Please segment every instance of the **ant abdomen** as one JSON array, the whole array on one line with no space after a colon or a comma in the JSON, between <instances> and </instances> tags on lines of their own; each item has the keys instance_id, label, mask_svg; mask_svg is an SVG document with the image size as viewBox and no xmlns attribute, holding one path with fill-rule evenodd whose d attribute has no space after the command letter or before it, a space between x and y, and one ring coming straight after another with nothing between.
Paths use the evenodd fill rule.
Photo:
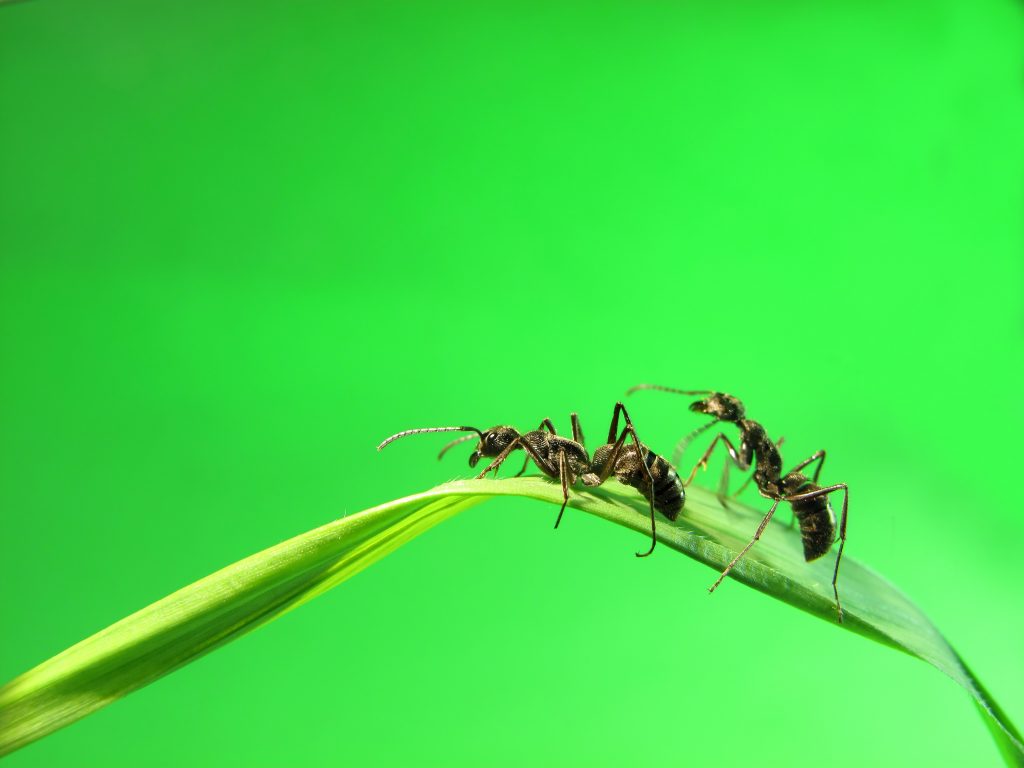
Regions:
<instances>
[{"instance_id":1,"label":"ant abdomen","mask_svg":"<svg viewBox=\"0 0 1024 768\"><path fill-rule=\"evenodd\" d=\"M809 562L819 558L829 552L836 538L836 517L826 494L806 499L798 499L791 502L792 510L798 521L803 545L805 560ZM821 487L802 476L798 477L804 482L794 483L789 487L795 486L794 494L801 494L820 490Z\"/></svg>"},{"instance_id":2,"label":"ant abdomen","mask_svg":"<svg viewBox=\"0 0 1024 768\"><path fill-rule=\"evenodd\" d=\"M636 445L628 445L621 450L615 464L613 471L618 481L639 491L648 501L653 503L655 509L671 521L677 520L685 500L685 491L681 480L674 468L667 461L644 446L643 451L644 461L638 460ZM596 450L592 461L593 473L601 474L611 455L613 446L605 445ZM652 485L644 468L646 462L652 481Z\"/></svg>"}]
</instances>

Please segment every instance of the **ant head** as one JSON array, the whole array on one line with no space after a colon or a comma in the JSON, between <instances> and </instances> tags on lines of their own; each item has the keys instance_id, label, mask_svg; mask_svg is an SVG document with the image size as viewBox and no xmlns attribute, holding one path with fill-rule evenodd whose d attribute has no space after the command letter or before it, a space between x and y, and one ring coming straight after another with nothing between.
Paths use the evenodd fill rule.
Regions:
<instances>
[{"instance_id":1,"label":"ant head","mask_svg":"<svg viewBox=\"0 0 1024 768\"><path fill-rule=\"evenodd\" d=\"M715 417L717 421L737 422L745 417L745 408L740 400L728 394L715 392L703 400L695 402L690 405L690 410L695 412L702 413Z\"/></svg>"},{"instance_id":2,"label":"ant head","mask_svg":"<svg viewBox=\"0 0 1024 768\"><path fill-rule=\"evenodd\" d=\"M480 441L476 449L469 457L469 467L475 467L481 457L496 457L506 449L512 442L520 437L520 433L515 428L508 426L495 426L481 433Z\"/></svg>"}]
</instances>

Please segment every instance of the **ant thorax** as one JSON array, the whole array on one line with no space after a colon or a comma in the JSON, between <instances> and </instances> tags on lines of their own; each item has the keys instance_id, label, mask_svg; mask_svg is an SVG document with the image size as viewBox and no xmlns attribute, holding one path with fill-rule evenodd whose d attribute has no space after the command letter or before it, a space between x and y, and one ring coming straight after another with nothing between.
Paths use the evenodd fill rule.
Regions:
<instances>
[{"instance_id":1,"label":"ant thorax","mask_svg":"<svg viewBox=\"0 0 1024 768\"><path fill-rule=\"evenodd\" d=\"M591 464L585 449L578 443L572 440L538 430L533 432L526 433L522 438L537 455L557 466L559 453L564 452L568 466L573 476L577 477L590 471Z\"/></svg>"},{"instance_id":2,"label":"ant thorax","mask_svg":"<svg viewBox=\"0 0 1024 768\"><path fill-rule=\"evenodd\" d=\"M597 485L597 475L603 475L606 466L611 456L613 447L610 443L599 447L595 451L591 465L590 475L595 479L593 483L587 482L586 478L583 479L588 485L592 484Z\"/></svg>"},{"instance_id":3,"label":"ant thorax","mask_svg":"<svg viewBox=\"0 0 1024 768\"><path fill-rule=\"evenodd\" d=\"M777 447L760 423L750 420L742 420L737 423L741 431L742 437L740 452L742 457L746 463L756 463L755 477L763 479L766 483L777 483L781 473L782 463L781 456Z\"/></svg>"}]
</instances>

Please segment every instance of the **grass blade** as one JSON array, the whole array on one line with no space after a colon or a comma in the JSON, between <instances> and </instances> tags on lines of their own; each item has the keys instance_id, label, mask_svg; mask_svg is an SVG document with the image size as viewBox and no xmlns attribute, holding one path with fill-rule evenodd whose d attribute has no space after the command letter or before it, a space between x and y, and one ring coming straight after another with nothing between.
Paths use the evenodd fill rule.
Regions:
<instances>
[{"instance_id":1,"label":"grass blade","mask_svg":"<svg viewBox=\"0 0 1024 768\"><path fill-rule=\"evenodd\" d=\"M536 477L495 481L457 481L338 520L246 558L159 601L74 646L0 688L0 757L71 723L281 615L347 579L423 531L461 511L496 495L518 495L561 504L561 491L555 484ZM950 676L974 697L1008 765L1024 766L1024 748L1020 734L938 631L908 599L873 571L846 557L839 582L845 611L845 628L925 660ZM826 620L836 622L831 587L832 557L805 564L798 532L773 523L752 551L732 570L732 578ZM724 509L713 493L691 486L683 516L674 524L659 520L659 542L720 570L745 543L762 515L733 501ZM572 493L574 507L643 533L648 530L647 503L632 491L613 484L592 491Z\"/></svg>"},{"instance_id":2,"label":"grass blade","mask_svg":"<svg viewBox=\"0 0 1024 768\"><path fill-rule=\"evenodd\" d=\"M84 717L135 690L274 619L349 578L425 530L486 498L477 494L447 494L434 491L401 499L355 514L296 537L240 561L182 589L108 627L22 675L0 688L0 757Z\"/></svg>"}]
</instances>

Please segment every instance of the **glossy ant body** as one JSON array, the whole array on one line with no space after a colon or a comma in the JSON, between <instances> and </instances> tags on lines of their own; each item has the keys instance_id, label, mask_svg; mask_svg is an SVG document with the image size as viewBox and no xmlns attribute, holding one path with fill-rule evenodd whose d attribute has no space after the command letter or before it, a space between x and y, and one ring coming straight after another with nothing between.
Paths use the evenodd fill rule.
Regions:
<instances>
[{"instance_id":1,"label":"glossy ant body","mask_svg":"<svg viewBox=\"0 0 1024 768\"><path fill-rule=\"evenodd\" d=\"M651 546L647 552L635 554L639 557L645 557L653 552L656 542L655 510L674 521L683 507L685 494L681 480L671 465L640 442L624 405L618 402L614 410L607 443L596 450L592 461L586 449L582 429L576 412L571 415L573 439L558 436L550 419L544 419L536 430L521 434L512 426L497 426L484 431L471 426L422 428L403 431L389 437L378 446L378 451L399 438L419 433L463 431L476 433L458 438L444 447L439 454L439 460L451 447L478 437L480 442L469 458L470 467L475 467L481 458L492 458L491 463L476 477L481 480L491 471L497 472L501 465L514 450L523 449L527 455L523 468L517 475L521 475L531 459L545 475L559 481L562 487L563 501L554 527L558 527L569 498L569 487L579 479L588 487L600 486L613 474L622 483L638 490L649 501L651 522ZM618 420L621 413L626 426L618 434ZM633 440L632 445L626 445L627 436Z\"/></svg>"},{"instance_id":2,"label":"glossy ant body","mask_svg":"<svg viewBox=\"0 0 1024 768\"><path fill-rule=\"evenodd\" d=\"M672 522L677 519L685 502L684 486L674 467L667 461L639 441L624 405L620 402L616 404L608 435L607 443L594 451L592 462L592 475L582 477L585 484L595 486L601 484L613 473L621 484L635 488L648 500L651 507L651 545L647 553L635 553L642 558L652 553L656 543L655 509ZM618 418L620 411L627 425L616 441ZM627 432L633 437L633 445L623 445ZM572 414L573 422L577 422L576 414Z\"/></svg>"},{"instance_id":3,"label":"glossy ant body","mask_svg":"<svg viewBox=\"0 0 1024 768\"><path fill-rule=\"evenodd\" d=\"M639 385L630 389L627 394L643 389L653 389L687 395L708 395L705 399L692 403L689 410L711 416L715 419L695 431L681 441L680 446L720 422L734 423L740 429L740 445L738 451L724 433L718 433L686 479L685 486L692 482L699 467L705 466L716 444L721 440L733 463L743 472L754 465L752 479L762 496L773 500L772 506L759 525L751 541L734 557L710 589L712 593L736 564L760 537L782 501L789 502L800 528L805 560L809 562L821 557L829 551L837 537L836 517L828 500L830 494L842 490L844 494L838 530L839 546L832 583L835 596L839 623L844 619L837 587L838 573L846 537L848 486L843 483L822 487L817 483L825 458L825 451L821 449L783 475L779 444L770 439L762 425L745 417L745 408L740 400L728 394L705 390L687 391L654 385ZM808 477L801 472L816 461L817 466L812 477Z\"/></svg>"}]
</instances>

